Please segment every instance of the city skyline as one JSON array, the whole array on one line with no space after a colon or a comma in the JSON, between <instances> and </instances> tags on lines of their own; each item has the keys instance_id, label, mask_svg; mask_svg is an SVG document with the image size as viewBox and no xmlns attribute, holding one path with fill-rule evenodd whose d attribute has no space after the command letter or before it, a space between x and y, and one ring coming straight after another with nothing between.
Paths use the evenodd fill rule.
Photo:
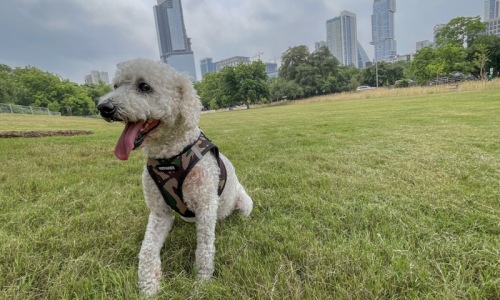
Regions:
<instances>
[{"instance_id":1,"label":"city skyline","mask_svg":"<svg viewBox=\"0 0 500 300\"><path fill-rule=\"evenodd\" d=\"M3 42L0 48L0 62L13 67L30 65L82 84L84 76L91 70L107 71L113 77L118 62L139 57L159 60L159 52L152 7L157 4L157 0L124 0L120 1L102 0L71 1L57 2L46 0L6 1L0 11L0 38ZM290 47L305 45L313 52L316 41L325 40L325 22L346 10L356 13L359 43L364 47L370 59L374 56L374 47L368 43L372 40L371 29L372 1L362 0L312 0L307 2L278 0L270 2L261 0L242 0L237 2L226 0L213 2L182 0L185 25L192 43L198 78L200 58L211 57L216 61L238 55L253 57L259 52L264 62L280 62L281 55ZM484 1L458 0L432 0L422 5L422 1L399 1L395 18L398 53L405 54L415 52L415 42L433 39L433 28L438 24L445 24L455 17L484 17Z\"/></svg>"}]
</instances>

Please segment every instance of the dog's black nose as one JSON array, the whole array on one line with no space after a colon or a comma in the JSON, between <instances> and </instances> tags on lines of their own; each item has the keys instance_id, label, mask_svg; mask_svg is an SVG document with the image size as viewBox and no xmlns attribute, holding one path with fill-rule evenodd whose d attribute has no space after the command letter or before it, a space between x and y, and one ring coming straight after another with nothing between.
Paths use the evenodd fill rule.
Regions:
<instances>
[{"instance_id":1,"label":"dog's black nose","mask_svg":"<svg viewBox=\"0 0 500 300\"><path fill-rule=\"evenodd\" d=\"M110 102L104 102L100 104L97 107L100 112L100 113L103 118L112 119L116 112L116 107Z\"/></svg>"}]
</instances>

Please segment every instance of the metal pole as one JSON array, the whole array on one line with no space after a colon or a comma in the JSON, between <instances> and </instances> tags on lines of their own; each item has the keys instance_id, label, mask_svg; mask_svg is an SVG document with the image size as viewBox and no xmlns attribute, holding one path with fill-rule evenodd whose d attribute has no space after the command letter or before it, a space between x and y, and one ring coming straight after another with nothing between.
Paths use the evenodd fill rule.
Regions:
<instances>
[{"instance_id":1,"label":"metal pole","mask_svg":"<svg viewBox=\"0 0 500 300\"><path fill-rule=\"evenodd\" d=\"M376 71L376 85L377 89L379 87L378 72L378 62L376 58L375 57Z\"/></svg>"}]
</instances>

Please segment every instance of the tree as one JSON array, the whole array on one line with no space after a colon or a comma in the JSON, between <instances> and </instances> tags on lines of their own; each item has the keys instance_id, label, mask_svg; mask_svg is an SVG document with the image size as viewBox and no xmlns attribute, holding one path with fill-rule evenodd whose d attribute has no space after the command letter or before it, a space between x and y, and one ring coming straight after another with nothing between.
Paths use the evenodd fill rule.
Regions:
<instances>
[{"instance_id":1,"label":"tree","mask_svg":"<svg viewBox=\"0 0 500 300\"><path fill-rule=\"evenodd\" d=\"M218 73L213 72L205 74L202 81L198 83L195 83L195 87L200 97L203 106L207 109L217 109L223 106L222 100L221 90L220 77Z\"/></svg>"},{"instance_id":2,"label":"tree","mask_svg":"<svg viewBox=\"0 0 500 300\"><path fill-rule=\"evenodd\" d=\"M486 64L489 60L489 53L487 48L486 50L486 46L482 45L478 45L478 51L474 54L474 58L473 62L475 66L477 66L480 70L480 77L482 80L485 76L485 66Z\"/></svg>"},{"instance_id":3,"label":"tree","mask_svg":"<svg viewBox=\"0 0 500 300\"><path fill-rule=\"evenodd\" d=\"M430 80L434 77L434 73L426 67L430 64L437 58L437 54L435 49L431 47L426 47L419 50L415 55L411 65L411 72L418 83L422 83L428 80Z\"/></svg>"},{"instance_id":4,"label":"tree","mask_svg":"<svg viewBox=\"0 0 500 300\"><path fill-rule=\"evenodd\" d=\"M297 70L298 66L304 63L307 63L310 54L308 48L304 44L300 46L292 47L288 48L281 58L281 65L279 69L279 76L287 80L296 80L298 71Z\"/></svg>"},{"instance_id":5,"label":"tree","mask_svg":"<svg viewBox=\"0 0 500 300\"><path fill-rule=\"evenodd\" d=\"M0 64L0 103L16 103L19 91L18 85L16 84L15 79L12 73L12 69L8 66L4 64Z\"/></svg>"},{"instance_id":6,"label":"tree","mask_svg":"<svg viewBox=\"0 0 500 300\"><path fill-rule=\"evenodd\" d=\"M458 17L451 20L445 25L438 29L435 34L435 40L438 47L443 46L447 44L453 44L465 47L465 48L471 46L476 38L486 30L486 26L481 20L480 15L475 17Z\"/></svg>"},{"instance_id":7,"label":"tree","mask_svg":"<svg viewBox=\"0 0 500 300\"><path fill-rule=\"evenodd\" d=\"M22 105L33 105L46 107L53 101L57 101L54 96L58 85L61 80L57 75L42 71L32 66L28 66L24 68L16 68L13 72L16 81L20 87L20 91L16 103Z\"/></svg>"},{"instance_id":8,"label":"tree","mask_svg":"<svg viewBox=\"0 0 500 300\"><path fill-rule=\"evenodd\" d=\"M377 86L377 77L376 73L378 68L378 86L389 86L394 85L396 81L402 79L405 75L405 70L410 66L405 62L401 62L389 63L381 61L376 64L378 65L373 65L362 70L362 83L366 85L373 86Z\"/></svg>"},{"instance_id":9,"label":"tree","mask_svg":"<svg viewBox=\"0 0 500 300\"><path fill-rule=\"evenodd\" d=\"M435 59L432 62L427 65L426 69L428 70L429 74L434 75L437 79L441 74L442 76L444 69L445 71L446 63L443 58L441 58L439 57Z\"/></svg>"},{"instance_id":10,"label":"tree","mask_svg":"<svg viewBox=\"0 0 500 300\"><path fill-rule=\"evenodd\" d=\"M342 76L341 66L339 68L339 61L331 54L326 46L321 48L311 54L306 46L301 45L294 47L288 49L282 56L282 64L279 71L279 77L287 81L293 81L300 86L305 96L313 96L322 93L338 92L348 89L347 87L351 86L351 78L347 76Z\"/></svg>"},{"instance_id":11,"label":"tree","mask_svg":"<svg viewBox=\"0 0 500 300\"><path fill-rule=\"evenodd\" d=\"M300 86L296 82L292 80L288 81L280 77L270 78L269 85L271 98L276 100L285 99L293 99L304 96L304 92Z\"/></svg>"},{"instance_id":12,"label":"tree","mask_svg":"<svg viewBox=\"0 0 500 300\"><path fill-rule=\"evenodd\" d=\"M473 61L474 65L480 69L480 77L481 79L485 78L485 68L486 64L489 60L489 52L485 45L483 44L479 44L481 45L477 45L477 52L474 53L474 57Z\"/></svg>"},{"instance_id":13,"label":"tree","mask_svg":"<svg viewBox=\"0 0 500 300\"><path fill-rule=\"evenodd\" d=\"M58 101L60 105L59 111L67 115L93 115L97 113L96 108L96 104L88 95L86 89L82 87L75 83L71 82L67 80L63 80L59 85L55 93L55 97Z\"/></svg>"},{"instance_id":14,"label":"tree","mask_svg":"<svg viewBox=\"0 0 500 300\"><path fill-rule=\"evenodd\" d=\"M500 37L493 35L479 35L475 40L472 46L467 49L468 59L473 62L475 67L474 74L481 76L481 71L479 67L476 62L478 55L482 55L476 53L484 51L487 53L488 59L484 66L484 72L489 69L493 68L496 74L500 69ZM485 50L479 50L484 46Z\"/></svg>"},{"instance_id":15,"label":"tree","mask_svg":"<svg viewBox=\"0 0 500 300\"><path fill-rule=\"evenodd\" d=\"M228 107L244 103L248 108L251 103L258 103L263 99L269 98L269 87L267 83L268 78L265 69L265 65L260 61L255 61L250 64L241 64L235 67L231 66L224 67L219 73L210 73L206 74L201 83L195 85L204 106L213 109L221 107Z\"/></svg>"},{"instance_id":16,"label":"tree","mask_svg":"<svg viewBox=\"0 0 500 300\"><path fill-rule=\"evenodd\" d=\"M88 96L94 101L95 105L97 105L99 101L100 97L108 93L112 90L111 86L100 80L97 84L93 83L87 83L81 86L86 90Z\"/></svg>"},{"instance_id":17,"label":"tree","mask_svg":"<svg viewBox=\"0 0 500 300\"><path fill-rule=\"evenodd\" d=\"M269 87L266 82L268 78L265 66L263 62L259 60L253 62L249 65L241 64L235 68L235 78L238 83L238 88L236 94L235 99L241 101L246 104L248 109L251 103L259 103L261 99L265 99L269 98Z\"/></svg>"}]
</instances>

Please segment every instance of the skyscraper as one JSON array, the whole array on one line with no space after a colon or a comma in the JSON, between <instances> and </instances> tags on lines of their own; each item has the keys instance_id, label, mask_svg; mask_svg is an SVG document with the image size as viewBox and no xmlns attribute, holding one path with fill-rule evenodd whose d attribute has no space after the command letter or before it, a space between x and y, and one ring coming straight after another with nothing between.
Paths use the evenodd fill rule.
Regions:
<instances>
[{"instance_id":1,"label":"skyscraper","mask_svg":"<svg viewBox=\"0 0 500 300\"><path fill-rule=\"evenodd\" d=\"M359 42L357 42L357 46L358 56L357 55L358 62L357 67L360 69L362 69L366 67L371 63L369 58L366 52L362 46Z\"/></svg>"},{"instance_id":2,"label":"skyscraper","mask_svg":"<svg viewBox=\"0 0 500 300\"><path fill-rule=\"evenodd\" d=\"M394 19L394 15L396 11L396 0L374 0L373 6L372 25L372 40L371 44L373 44L375 49L375 61L390 61L397 55L397 45L395 40Z\"/></svg>"},{"instance_id":3,"label":"skyscraper","mask_svg":"<svg viewBox=\"0 0 500 300\"><path fill-rule=\"evenodd\" d=\"M428 40L424 40L422 41L417 41L416 44L416 51L419 51L421 49L432 45L432 43Z\"/></svg>"},{"instance_id":4,"label":"skyscraper","mask_svg":"<svg viewBox=\"0 0 500 300\"><path fill-rule=\"evenodd\" d=\"M85 83L92 83L97 84L101 81L105 83L105 84L109 84L109 80L108 73L106 72L92 70L90 74L86 75L84 79Z\"/></svg>"},{"instance_id":5,"label":"skyscraper","mask_svg":"<svg viewBox=\"0 0 500 300\"><path fill-rule=\"evenodd\" d=\"M485 3L485 19L484 17L487 27L487 33L495 35L500 36L500 1L498 0L486 0Z\"/></svg>"},{"instance_id":6,"label":"skyscraper","mask_svg":"<svg viewBox=\"0 0 500 300\"><path fill-rule=\"evenodd\" d=\"M196 81L196 73L194 55L191 49L191 41L187 36L183 16L181 0L158 0L158 5L154 6L154 11L156 28L161 60L165 63L167 63L179 71L188 73L192 80Z\"/></svg>"},{"instance_id":7,"label":"skyscraper","mask_svg":"<svg viewBox=\"0 0 500 300\"><path fill-rule=\"evenodd\" d=\"M212 58L208 57L200 60L200 67L202 80L206 73L207 73L216 72L215 65L213 62Z\"/></svg>"},{"instance_id":8,"label":"skyscraper","mask_svg":"<svg viewBox=\"0 0 500 300\"><path fill-rule=\"evenodd\" d=\"M356 15L353 13L346 11L342 11L340 16L326 21L327 41L327 45L332 55L336 57L342 65L351 65L358 66L357 32Z\"/></svg>"}]
</instances>

